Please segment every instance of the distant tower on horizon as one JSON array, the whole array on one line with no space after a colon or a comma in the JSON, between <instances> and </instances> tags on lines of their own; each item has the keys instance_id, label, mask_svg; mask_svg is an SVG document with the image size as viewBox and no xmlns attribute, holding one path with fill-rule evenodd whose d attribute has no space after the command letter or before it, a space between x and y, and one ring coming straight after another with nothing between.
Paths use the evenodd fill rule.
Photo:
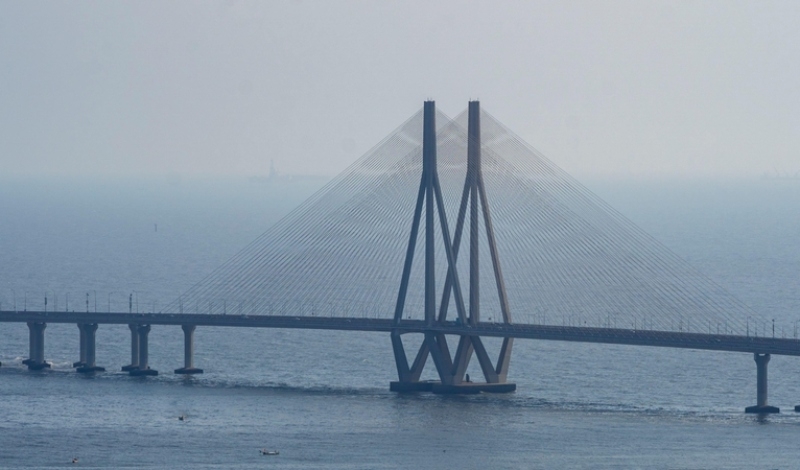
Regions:
<instances>
[{"instance_id":1,"label":"distant tower on horizon","mask_svg":"<svg viewBox=\"0 0 800 470\"><path fill-rule=\"evenodd\" d=\"M271 159L270 166L269 175L268 173L268 178L271 179L275 178L277 176L277 172L275 168L274 161L274 159Z\"/></svg>"}]
</instances>

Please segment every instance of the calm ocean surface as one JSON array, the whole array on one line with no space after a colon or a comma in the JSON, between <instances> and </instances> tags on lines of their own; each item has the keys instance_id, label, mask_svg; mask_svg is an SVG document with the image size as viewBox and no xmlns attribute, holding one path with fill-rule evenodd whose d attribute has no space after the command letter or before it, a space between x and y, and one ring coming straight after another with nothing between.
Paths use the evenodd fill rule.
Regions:
<instances>
[{"instance_id":1,"label":"calm ocean surface","mask_svg":"<svg viewBox=\"0 0 800 470\"><path fill-rule=\"evenodd\" d=\"M396 374L388 335L364 333L197 328L195 364L207 373L191 378L171 373L183 364L181 328L154 326L150 336L150 364L161 376L133 379L118 369L129 362L128 327L101 325L97 333L97 362L109 371L89 378L72 372L71 363L78 359L78 330L75 325L48 324L45 357L54 364L51 371L29 373L21 363L29 351L26 325L0 323L0 468L70 467L74 456L84 468L318 468L329 469L414 468L764 468L800 468L800 414L792 410L800 401L800 358L773 356L770 366L770 403L783 409L781 414L760 418L742 413L745 406L755 404L755 364L750 354L552 342L516 341L509 377L519 388L512 395L456 397L392 394L387 387ZM90 309L126 311L130 292L140 311L157 311L244 246L323 183L318 180L246 181L192 181L171 178L151 181L57 180L0 181L0 308L41 308L46 292L50 309L84 309L89 298ZM596 182L588 186L650 234L776 324L777 335L792 336L800 316L800 181L755 179L723 182L700 181ZM260 448L280 449L280 456L259 456Z\"/></svg>"}]
</instances>

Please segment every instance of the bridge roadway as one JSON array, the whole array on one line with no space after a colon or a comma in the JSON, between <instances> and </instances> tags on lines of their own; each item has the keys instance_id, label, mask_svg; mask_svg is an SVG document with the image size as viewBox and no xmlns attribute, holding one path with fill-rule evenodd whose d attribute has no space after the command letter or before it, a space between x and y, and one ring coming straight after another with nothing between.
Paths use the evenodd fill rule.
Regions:
<instances>
[{"instance_id":1,"label":"bridge roadway","mask_svg":"<svg viewBox=\"0 0 800 470\"><path fill-rule=\"evenodd\" d=\"M89 324L139 324L160 325L308 329L379 332L390 332L395 329L403 333L441 333L455 335L471 335L491 337L509 337L529 339L598 343L708 350L800 356L800 340L795 339L666 331L522 324L481 323L477 326L469 327L452 323L427 325L421 320L403 320L399 326L395 326L392 320L384 319L303 316L281 316L221 314L190 314L84 312L0 311L0 322L26 322Z\"/></svg>"}]
</instances>

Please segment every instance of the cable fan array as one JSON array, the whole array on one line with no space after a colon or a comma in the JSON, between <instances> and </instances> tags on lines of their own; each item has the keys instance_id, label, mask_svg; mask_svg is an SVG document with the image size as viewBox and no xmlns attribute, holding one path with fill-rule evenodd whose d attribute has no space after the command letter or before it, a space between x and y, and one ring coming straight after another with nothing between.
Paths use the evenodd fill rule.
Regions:
<instances>
[{"instance_id":1,"label":"cable fan array","mask_svg":"<svg viewBox=\"0 0 800 470\"><path fill-rule=\"evenodd\" d=\"M514 323L581 327L722 334L754 334L748 318L759 318L756 313L632 223L483 110L481 114L482 168ZM421 110L290 214L169 305L164 312L263 315L393 318L422 167L422 114ZM467 168L467 111L452 119L437 111L437 165L449 225L454 227ZM403 318L424 319L423 263L413 264ZM496 291L485 288L480 297L482 322L503 322ZM436 285L440 295L447 272L443 242L436 226ZM481 285L490 286L494 282L486 239L480 240ZM456 263L462 286L470 274L465 249ZM423 259L424 243L417 241L415 259Z\"/></svg>"}]
</instances>

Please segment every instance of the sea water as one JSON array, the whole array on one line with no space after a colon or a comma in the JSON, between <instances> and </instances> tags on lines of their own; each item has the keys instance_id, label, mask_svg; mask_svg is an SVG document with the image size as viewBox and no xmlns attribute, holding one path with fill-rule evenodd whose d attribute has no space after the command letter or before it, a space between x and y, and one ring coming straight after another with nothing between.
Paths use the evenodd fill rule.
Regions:
<instances>
[{"instance_id":1,"label":"sea water","mask_svg":"<svg viewBox=\"0 0 800 470\"><path fill-rule=\"evenodd\" d=\"M800 417L792 408L800 402L800 358L773 355L769 370L770 404L781 407L783 413L763 417L743 414L744 407L755 403L755 364L751 354L576 343L517 340L508 379L519 385L516 394L467 396L399 395L387 391L396 375L389 337L378 333L198 327L195 337L195 364L206 372L188 378L171 373L183 364L183 334L178 326L154 326L150 335L150 364L161 375L133 379L119 369L130 361L128 326L101 325L97 332L97 362L108 371L90 377L74 373L71 364L78 359L78 330L74 324L47 324L45 354L53 369L31 373L21 363L29 351L26 325L0 322L0 467L5 468L263 468L798 468ZM45 295L51 310L158 311L279 219L324 182L314 179L246 180L192 180L173 177L153 180L21 179L0 181L0 309L42 309ZM630 219L769 320L776 318L777 335L793 338L800 315L800 181L749 179L734 181L596 181L588 186ZM281 451L278 456L261 456L261 448Z\"/></svg>"}]
</instances>

